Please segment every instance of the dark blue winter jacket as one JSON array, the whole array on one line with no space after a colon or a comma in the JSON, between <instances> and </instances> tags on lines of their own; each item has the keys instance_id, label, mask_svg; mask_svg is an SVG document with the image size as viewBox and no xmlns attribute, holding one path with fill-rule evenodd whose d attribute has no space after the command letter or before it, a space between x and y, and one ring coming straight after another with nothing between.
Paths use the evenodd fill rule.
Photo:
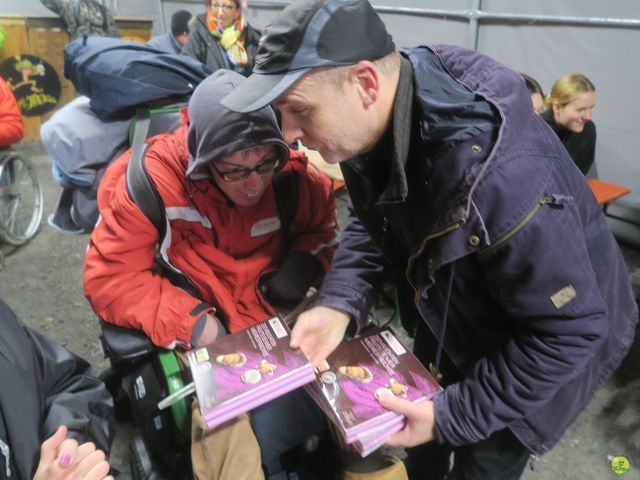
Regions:
<instances>
[{"instance_id":1,"label":"dark blue winter jacket","mask_svg":"<svg viewBox=\"0 0 640 480\"><path fill-rule=\"evenodd\" d=\"M413 288L416 308L436 338L441 338L444 307L449 309L444 349L465 377L435 397L437 432L453 446L474 443L503 428L509 428L535 454L549 450L592 397L596 389L620 363L631 344L638 316L624 260L589 186L554 133L531 108L529 95L518 74L482 54L454 46L432 46L403 51L404 58L391 131L391 155L370 154L341 164L354 208L330 272L326 275L317 303L349 312L361 325L387 265L401 267ZM451 294L446 287L453 271Z\"/></svg>"}]
</instances>

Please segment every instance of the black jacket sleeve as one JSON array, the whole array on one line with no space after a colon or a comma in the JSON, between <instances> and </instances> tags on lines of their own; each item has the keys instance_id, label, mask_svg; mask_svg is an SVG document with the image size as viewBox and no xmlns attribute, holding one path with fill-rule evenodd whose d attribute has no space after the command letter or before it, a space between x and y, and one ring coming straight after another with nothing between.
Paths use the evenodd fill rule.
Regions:
<instances>
[{"instance_id":1,"label":"black jacket sleeve","mask_svg":"<svg viewBox=\"0 0 640 480\"><path fill-rule=\"evenodd\" d=\"M43 419L43 440L52 435L60 425L66 425L69 430L69 436L75 438L81 443L88 441L94 442L98 448L108 454L113 437L115 422L113 410L113 400L102 381L94 375L88 363L65 348L31 329L24 327L26 333L32 340L35 356L41 367L41 382L45 400L45 415Z\"/></svg>"}]
</instances>

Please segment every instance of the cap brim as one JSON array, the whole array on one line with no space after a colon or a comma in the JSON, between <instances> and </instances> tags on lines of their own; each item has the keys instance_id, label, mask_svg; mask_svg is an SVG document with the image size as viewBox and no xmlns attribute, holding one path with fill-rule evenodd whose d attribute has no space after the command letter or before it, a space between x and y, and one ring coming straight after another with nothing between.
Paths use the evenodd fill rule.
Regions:
<instances>
[{"instance_id":1,"label":"cap brim","mask_svg":"<svg viewBox=\"0 0 640 480\"><path fill-rule=\"evenodd\" d=\"M234 90L222 99L220 103L230 110L241 113L246 113L258 110L266 106L271 103L283 94L289 87L311 69L306 68L279 74L266 74L254 73L250 76Z\"/></svg>"}]
</instances>

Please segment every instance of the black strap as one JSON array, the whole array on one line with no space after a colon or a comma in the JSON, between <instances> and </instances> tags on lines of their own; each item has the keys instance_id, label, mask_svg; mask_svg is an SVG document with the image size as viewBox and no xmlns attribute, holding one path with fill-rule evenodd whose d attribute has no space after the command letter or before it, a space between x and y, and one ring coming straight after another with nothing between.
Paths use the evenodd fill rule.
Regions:
<instances>
[{"instance_id":1,"label":"black strap","mask_svg":"<svg viewBox=\"0 0 640 480\"><path fill-rule=\"evenodd\" d=\"M156 189L144 166L144 159L147 147L146 140L150 124L150 113L149 109L137 109L135 121L136 120L133 138L132 153L127 166L126 177L127 190L132 200L140 209L156 228L159 232L160 240L164 239L165 233L164 211L162 202Z\"/></svg>"},{"instance_id":2,"label":"black strap","mask_svg":"<svg viewBox=\"0 0 640 480\"><path fill-rule=\"evenodd\" d=\"M191 280L166 262L161 254L161 246L166 235L166 229L164 205L160 196L144 164L145 154L148 146L145 142L150 127L150 109L138 109L136 113L136 120L133 138L132 153L127 166L126 177L126 185L129 196L156 228L159 236L156 251L154 270L169 279L172 284L188 292L196 298L201 298L198 290Z\"/></svg>"},{"instance_id":3,"label":"black strap","mask_svg":"<svg viewBox=\"0 0 640 480\"><path fill-rule=\"evenodd\" d=\"M279 172L273 175L272 180L273 184L276 207L281 224L281 228L283 233L283 242L286 254L288 254L291 241L291 237L292 233L291 229L297 208L299 189L297 177L296 173L292 170L285 172Z\"/></svg>"},{"instance_id":4,"label":"black strap","mask_svg":"<svg viewBox=\"0 0 640 480\"><path fill-rule=\"evenodd\" d=\"M439 339L436 353L435 362L429 365L430 371L434 376L438 382L442 381L443 376L440 369L440 364L444 347L445 338L449 311L449 306L451 298L453 282L455 275L455 267L456 263L454 260L451 265L444 308L442 324L442 328Z\"/></svg>"}]
</instances>

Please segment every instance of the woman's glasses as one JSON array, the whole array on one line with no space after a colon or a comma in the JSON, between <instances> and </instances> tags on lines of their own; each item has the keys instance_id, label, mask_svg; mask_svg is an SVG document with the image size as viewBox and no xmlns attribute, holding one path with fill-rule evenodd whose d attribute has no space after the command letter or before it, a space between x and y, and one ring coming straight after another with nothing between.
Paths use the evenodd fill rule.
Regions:
<instances>
[{"instance_id":1,"label":"woman's glasses","mask_svg":"<svg viewBox=\"0 0 640 480\"><path fill-rule=\"evenodd\" d=\"M212 4L210 5L211 9L216 10L222 9L225 13L229 13L237 8L236 5L228 4Z\"/></svg>"},{"instance_id":2,"label":"woman's glasses","mask_svg":"<svg viewBox=\"0 0 640 480\"><path fill-rule=\"evenodd\" d=\"M279 158L275 157L264 160L252 168L248 168L242 167L226 171L221 171L216 167L214 161L209 164L221 179L226 182L234 182L247 179L254 170L258 175L263 175L271 173L280 168L281 162Z\"/></svg>"}]
</instances>

